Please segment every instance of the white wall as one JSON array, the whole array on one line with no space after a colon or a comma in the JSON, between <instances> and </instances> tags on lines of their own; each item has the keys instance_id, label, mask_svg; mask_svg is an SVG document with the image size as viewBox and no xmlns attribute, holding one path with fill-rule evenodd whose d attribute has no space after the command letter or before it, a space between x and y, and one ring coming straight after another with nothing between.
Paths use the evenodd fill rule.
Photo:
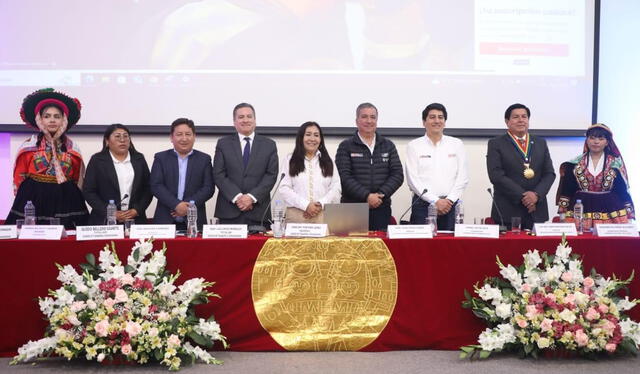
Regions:
<instances>
[{"instance_id":1,"label":"white wall","mask_svg":"<svg viewBox=\"0 0 640 374\"><path fill-rule=\"evenodd\" d=\"M491 203L486 188L491 186L488 179L485 160L487 139L471 138L463 139L468 156L470 181L464 196L465 214L467 223L473 222L473 217L485 217L490 215ZM575 156L581 152L583 139L570 138L549 138L548 142L555 169L563 162ZM151 168L154 153L170 148L171 144L168 136L152 135L138 136L134 134L132 138L137 149L144 154ZM101 148L101 135L75 135L71 138L78 143L86 164L93 153L98 152ZM397 218L409 207L411 200L411 194L406 183L393 195L393 215ZM213 155L217 138L212 136L198 136L196 141L195 148ZM278 145L278 153L280 158L293 150L294 144L294 137L274 137ZM11 139L11 160L15 159L15 152L22 141L26 138L26 134L12 134ZM412 138L392 138L398 149L403 165L405 156L405 146ZM331 155L335 155L339 143L343 138L332 137L327 139L327 148ZM557 186L557 180L547 197L550 209L550 216L555 215L555 193ZM218 191L207 204L208 219L213 216ZM11 178L11 167L3 168L1 178ZM147 216L152 216L155 209L155 198L147 211ZM6 217L7 212L0 212L0 217ZM532 128L535 128L535 121L532 121Z\"/></svg>"}]
</instances>

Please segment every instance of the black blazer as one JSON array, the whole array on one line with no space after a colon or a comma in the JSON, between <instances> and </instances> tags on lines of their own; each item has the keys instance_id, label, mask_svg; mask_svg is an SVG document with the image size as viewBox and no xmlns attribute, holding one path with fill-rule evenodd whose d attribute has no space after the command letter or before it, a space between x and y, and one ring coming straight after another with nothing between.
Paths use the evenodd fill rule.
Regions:
<instances>
[{"instance_id":1,"label":"black blazer","mask_svg":"<svg viewBox=\"0 0 640 374\"><path fill-rule=\"evenodd\" d=\"M106 207L109 200L114 200L119 210L121 194L115 169L109 150L105 149L91 157L86 170L83 188L83 193L87 202L92 208L89 219L89 225L101 225L105 223L106 215ZM146 223L146 210L152 199L149 182L150 176L148 165L143 155L136 151L130 151L130 157L134 172L134 179L132 184L131 195L129 199L129 209L136 209L138 215L135 219L135 223Z\"/></svg>"},{"instance_id":2,"label":"black blazer","mask_svg":"<svg viewBox=\"0 0 640 374\"><path fill-rule=\"evenodd\" d=\"M555 179L555 174L549 151L545 139L530 134L530 166L535 172L534 178L526 179L523 174L524 168L524 161L508 134L506 134L490 140L488 144L487 159L488 176L494 187L494 196L496 204L499 208L505 220L504 225L510 225L511 217L524 217L528 215L527 210L521 202L522 194L526 191L532 191L537 193L539 197L535 210L531 215L532 222L545 222L548 218L548 209L546 196ZM500 216L496 210L495 206L492 206L492 217L495 222L500 222Z\"/></svg>"},{"instance_id":3,"label":"black blazer","mask_svg":"<svg viewBox=\"0 0 640 374\"><path fill-rule=\"evenodd\" d=\"M188 160L183 199L179 200L177 196L179 175L177 155L173 148L155 154L151 172L151 191L158 201L153 219L154 223L163 224L174 224L174 219L171 215L171 211L182 201L194 200L198 210L198 226L206 225L207 219L205 204L214 194L215 188L213 179L211 158L208 154L195 150Z\"/></svg>"},{"instance_id":4,"label":"black blazer","mask_svg":"<svg viewBox=\"0 0 640 374\"><path fill-rule=\"evenodd\" d=\"M276 145L274 141L266 137L256 134L253 141L248 166L244 169L239 136L235 133L219 139L216 146L213 170L216 183L219 190L215 211L215 216L222 219L234 219L243 215L244 220L256 222L260 220L266 210L267 219L271 217L269 206L270 193L277 179L278 169L278 159ZM251 194L258 200L251 211L242 213L232 200L238 193Z\"/></svg>"}]
</instances>

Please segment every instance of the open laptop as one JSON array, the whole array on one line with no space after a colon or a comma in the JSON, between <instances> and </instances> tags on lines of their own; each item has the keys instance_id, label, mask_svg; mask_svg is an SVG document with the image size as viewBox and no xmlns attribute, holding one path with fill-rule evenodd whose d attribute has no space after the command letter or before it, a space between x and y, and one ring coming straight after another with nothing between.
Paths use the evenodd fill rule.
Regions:
<instances>
[{"instance_id":1,"label":"open laptop","mask_svg":"<svg viewBox=\"0 0 640 374\"><path fill-rule=\"evenodd\" d=\"M341 203L337 204L325 204L324 209L324 222L328 227L329 234L338 236L353 235L367 235L369 226L369 207L367 203Z\"/></svg>"}]
</instances>

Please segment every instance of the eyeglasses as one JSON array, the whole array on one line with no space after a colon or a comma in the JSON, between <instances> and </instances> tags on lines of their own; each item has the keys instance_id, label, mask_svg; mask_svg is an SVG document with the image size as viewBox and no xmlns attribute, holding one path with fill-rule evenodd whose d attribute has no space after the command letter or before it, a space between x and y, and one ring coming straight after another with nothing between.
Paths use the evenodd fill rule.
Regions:
<instances>
[{"instance_id":1,"label":"eyeglasses","mask_svg":"<svg viewBox=\"0 0 640 374\"><path fill-rule=\"evenodd\" d=\"M127 134L113 134L112 137L119 141L126 141L130 139L129 135Z\"/></svg>"}]
</instances>

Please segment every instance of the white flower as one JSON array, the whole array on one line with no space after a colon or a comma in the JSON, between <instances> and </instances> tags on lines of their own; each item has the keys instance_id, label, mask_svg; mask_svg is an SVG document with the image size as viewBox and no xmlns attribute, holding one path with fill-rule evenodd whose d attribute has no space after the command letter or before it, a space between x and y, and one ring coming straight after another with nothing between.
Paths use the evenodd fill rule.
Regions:
<instances>
[{"instance_id":1,"label":"white flower","mask_svg":"<svg viewBox=\"0 0 640 374\"><path fill-rule=\"evenodd\" d=\"M57 278L60 282L67 285L71 285L82 284L83 278L75 270L72 265L66 265L61 269Z\"/></svg>"},{"instance_id":2,"label":"white flower","mask_svg":"<svg viewBox=\"0 0 640 374\"><path fill-rule=\"evenodd\" d=\"M512 316L511 304L504 303L500 303L502 304L497 305L495 310L496 314L499 318L506 319Z\"/></svg>"},{"instance_id":3,"label":"white flower","mask_svg":"<svg viewBox=\"0 0 640 374\"><path fill-rule=\"evenodd\" d=\"M574 293L575 299L575 304L581 307L585 306L589 301L589 296L579 291L578 291Z\"/></svg>"},{"instance_id":4,"label":"white flower","mask_svg":"<svg viewBox=\"0 0 640 374\"><path fill-rule=\"evenodd\" d=\"M177 288L172 283L168 282L166 278L164 278L162 283L157 286L156 288L159 292L161 296L168 297Z\"/></svg>"},{"instance_id":5,"label":"white flower","mask_svg":"<svg viewBox=\"0 0 640 374\"><path fill-rule=\"evenodd\" d=\"M550 345L550 339L546 337L542 337L538 339L536 343L540 349L548 348Z\"/></svg>"},{"instance_id":6,"label":"white flower","mask_svg":"<svg viewBox=\"0 0 640 374\"><path fill-rule=\"evenodd\" d=\"M30 341L18 349L18 355L23 359L21 360L27 361L55 348L58 340L56 336L52 336L41 339L37 341Z\"/></svg>"},{"instance_id":7,"label":"white flower","mask_svg":"<svg viewBox=\"0 0 640 374\"><path fill-rule=\"evenodd\" d=\"M53 299L49 297L45 297L47 298L41 299L39 301L39 305L40 309L44 315L48 318L50 318L54 312L54 310L55 304Z\"/></svg>"},{"instance_id":8,"label":"white flower","mask_svg":"<svg viewBox=\"0 0 640 374\"><path fill-rule=\"evenodd\" d=\"M621 328L622 335L625 337L628 337L632 339L637 347L640 347L640 324L629 319L620 320L619 324Z\"/></svg>"},{"instance_id":9,"label":"white flower","mask_svg":"<svg viewBox=\"0 0 640 374\"><path fill-rule=\"evenodd\" d=\"M525 262L525 268L527 269L531 269L536 268L541 264L542 260L539 254L538 250L531 251L531 250L525 254L523 255Z\"/></svg>"},{"instance_id":10,"label":"white flower","mask_svg":"<svg viewBox=\"0 0 640 374\"><path fill-rule=\"evenodd\" d=\"M99 355L98 353L97 359L96 357L97 362L101 362L105 359L106 355L104 353L100 353Z\"/></svg>"},{"instance_id":11,"label":"white flower","mask_svg":"<svg viewBox=\"0 0 640 374\"><path fill-rule=\"evenodd\" d=\"M615 287L615 282L610 279L610 278L599 277L595 279L596 286L594 292L595 295L600 297L605 296Z\"/></svg>"},{"instance_id":12,"label":"white flower","mask_svg":"<svg viewBox=\"0 0 640 374\"><path fill-rule=\"evenodd\" d=\"M619 300L616 304L618 310L620 311L624 311L632 309L636 304L639 301L637 300L630 301L628 296L627 296L623 299Z\"/></svg>"},{"instance_id":13,"label":"white flower","mask_svg":"<svg viewBox=\"0 0 640 374\"><path fill-rule=\"evenodd\" d=\"M564 271L564 266L555 264L554 266L547 268L547 269L543 275L543 279L547 282L554 282L559 280L561 276Z\"/></svg>"},{"instance_id":14,"label":"white flower","mask_svg":"<svg viewBox=\"0 0 640 374\"><path fill-rule=\"evenodd\" d=\"M198 334L209 337L213 340L220 340L220 332L221 332L219 324L214 321L207 322L204 318L199 318L199 324L193 328Z\"/></svg>"},{"instance_id":15,"label":"white flower","mask_svg":"<svg viewBox=\"0 0 640 374\"><path fill-rule=\"evenodd\" d=\"M176 296L178 302L183 302L189 303L195 296L203 291L203 287L204 279L202 278L194 278L188 280L179 286L179 290Z\"/></svg>"},{"instance_id":16,"label":"white flower","mask_svg":"<svg viewBox=\"0 0 640 374\"><path fill-rule=\"evenodd\" d=\"M108 246L99 253L99 260L100 268L105 269L109 268L115 264L115 258L111 250L110 249L109 251Z\"/></svg>"},{"instance_id":17,"label":"white flower","mask_svg":"<svg viewBox=\"0 0 640 374\"><path fill-rule=\"evenodd\" d=\"M478 341L481 346L483 350L492 351L497 350L501 350L505 344L515 342L516 338L514 334L515 331L512 325L507 323L499 325L493 329L486 329L479 337Z\"/></svg>"},{"instance_id":18,"label":"white flower","mask_svg":"<svg viewBox=\"0 0 640 374\"><path fill-rule=\"evenodd\" d=\"M542 284L542 279L540 275L544 273L539 269L535 268L537 269L526 269L524 272L524 279L525 283L529 285L531 289L534 289L538 287Z\"/></svg>"},{"instance_id":19,"label":"white flower","mask_svg":"<svg viewBox=\"0 0 640 374\"><path fill-rule=\"evenodd\" d=\"M572 323L576 320L576 316L575 313L568 309L564 309L559 315L561 319L567 322Z\"/></svg>"},{"instance_id":20,"label":"white flower","mask_svg":"<svg viewBox=\"0 0 640 374\"><path fill-rule=\"evenodd\" d=\"M568 259L571 253L572 249L571 247L560 244L557 248L555 256L554 263L558 264L563 263Z\"/></svg>"},{"instance_id":21,"label":"white flower","mask_svg":"<svg viewBox=\"0 0 640 374\"><path fill-rule=\"evenodd\" d=\"M511 283L511 285L517 290L515 291L521 292L522 283L522 279L516 268L511 265L506 266L508 267L504 267L500 270L500 274Z\"/></svg>"},{"instance_id":22,"label":"white flower","mask_svg":"<svg viewBox=\"0 0 640 374\"><path fill-rule=\"evenodd\" d=\"M487 301L496 299L500 300L502 299L502 295L501 291L497 288L492 287L488 284L485 284L483 287L478 290L478 294L483 300Z\"/></svg>"},{"instance_id":23,"label":"white flower","mask_svg":"<svg viewBox=\"0 0 640 374\"><path fill-rule=\"evenodd\" d=\"M71 293L63 288L61 288L55 291L57 299L56 298L55 304L59 306L63 306L70 305L73 303L75 296Z\"/></svg>"},{"instance_id":24,"label":"white flower","mask_svg":"<svg viewBox=\"0 0 640 374\"><path fill-rule=\"evenodd\" d=\"M212 357L209 353L197 346L193 347L189 342L184 342L183 347L187 353L188 354L193 355L198 359L208 364L211 364L216 362L215 358Z\"/></svg>"},{"instance_id":25,"label":"white flower","mask_svg":"<svg viewBox=\"0 0 640 374\"><path fill-rule=\"evenodd\" d=\"M92 309L96 309L97 305L95 301L91 299L90 299L86 301L87 308L94 310Z\"/></svg>"}]
</instances>

